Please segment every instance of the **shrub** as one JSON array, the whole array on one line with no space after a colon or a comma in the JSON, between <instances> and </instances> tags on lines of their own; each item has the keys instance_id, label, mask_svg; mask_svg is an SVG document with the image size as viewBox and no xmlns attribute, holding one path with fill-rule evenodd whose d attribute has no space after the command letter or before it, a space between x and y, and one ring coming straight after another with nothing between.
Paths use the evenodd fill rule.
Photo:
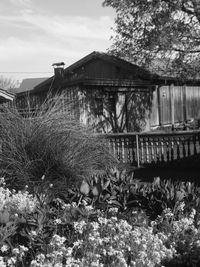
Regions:
<instances>
[{"instance_id":1,"label":"shrub","mask_svg":"<svg viewBox=\"0 0 200 267\"><path fill-rule=\"evenodd\" d=\"M44 266L48 267L59 266L78 266L76 267L86 266L90 267L99 266L105 267L110 266L143 267L150 266L154 267L163 266L192 266L197 267L200 263L200 228L199 213L194 209L189 210L182 200L173 209L165 208L159 217L154 221L149 221L149 224L137 223L131 217L139 220L140 213L129 214L130 218L126 218L120 208L113 207L109 206L105 209L97 209L88 204L83 198L76 203L69 204L58 198L54 199L51 193L52 188L48 187L44 193L42 189L38 193L36 199L26 191L18 192L8 190L3 183L0 187L1 196L0 200L1 212L5 213L0 218L0 265L3 266L19 267L24 266L39 267Z\"/></svg>"},{"instance_id":2,"label":"shrub","mask_svg":"<svg viewBox=\"0 0 200 267\"><path fill-rule=\"evenodd\" d=\"M161 215L157 218L155 222L153 222L154 228L156 232L162 232L167 235L167 241L168 245L172 245L176 251L176 253L172 259L165 262L164 266L168 267L173 266L177 266L181 267L188 266L194 266L192 267L200 266L200 221L195 219L197 212L194 208L189 213L188 211L184 203L185 202L181 202L173 211L169 209L165 209Z\"/></svg>"},{"instance_id":3,"label":"shrub","mask_svg":"<svg viewBox=\"0 0 200 267\"><path fill-rule=\"evenodd\" d=\"M168 180L161 180L157 176L152 183L147 183L134 179L134 173L130 174L125 170L121 171L114 169L116 170L111 170L101 177L96 177L88 183L84 180L80 188L80 192L87 201L88 203L92 203L96 207L105 210L111 207L116 207L120 209L120 211L127 220L134 219L139 223L139 214L141 218L140 223L144 223L148 221L148 217L151 220L155 220L165 209L169 208L173 210L184 200L185 208L189 211L193 208L200 212L200 188L194 185L194 183ZM74 191L74 199L77 199L78 193Z\"/></svg>"},{"instance_id":4,"label":"shrub","mask_svg":"<svg viewBox=\"0 0 200 267\"><path fill-rule=\"evenodd\" d=\"M60 193L78 182L82 181L83 178L88 179L92 174L103 172L112 165L115 161L108 151L106 145L106 141L94 134L91 130L77 122L71 115L69 110L63 110L62 99L64 95L56 96L52 99L47 99L36 113L30 113L28 118L21 116L16 108L5 107L0 114L0 136L2 144L2 149L0 162L3 169L3 173L7 181L12 187L21 188L28 184L30 189L34 187L35 182L39 182L39 178L44 175L49 182L54 184L54 190Z\"/></svg>"},{"instance_id":5,"label":"shrub","mask_svg":"<svg viewBox=\"0 0 200 267\"><path fill-rule=\"evenodd\" d=\"M35 211L37 203L37 199L35 198L26 191L21 192L21 191L17 192L14 190L10 191L9 189L5 187L4 183L4 181L2 185L3 178L1 178L0 183L0 224L6 224L11 221L16 221L16 217L25 213L32 213Z\"/></svg>"},{"instance_id":6,"label":"shrub","mask_svg":"<svg viewBox=\"0 0 200 267\"><path fill-rule=\"evenodd\" d=\"M31 267L46 266L62 266L63 261L67 266L78 266L76 267L87 266L89 267L94 266L119 266L117 267L126 266L136 267L143 266L158 266L161 262L162 259L171 259L174 253L174 249L165 247L166 237L163 233L154 234L152 227L137 227L133 228L127 221L116 217L116 210L111 209L107 214L93 209L87 205L85 214L89 215L73 222L73 226L74 236L72 244L69 246L66 238L59 235L54 235L48 245L47 254L39 253L31 263ZM95 219L93 218L95 212L96 214Z\"/></svg>"}]
</instances>

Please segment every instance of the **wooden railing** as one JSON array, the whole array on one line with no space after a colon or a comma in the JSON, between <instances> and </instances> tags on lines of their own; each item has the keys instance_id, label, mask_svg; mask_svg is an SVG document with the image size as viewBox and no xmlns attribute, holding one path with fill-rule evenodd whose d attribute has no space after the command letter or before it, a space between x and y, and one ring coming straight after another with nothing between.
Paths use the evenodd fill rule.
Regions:
<instances>
[{"instance_id":1,"label":"wooden railing","mask_svg":"<svg viewBox=\"0 0 200 267\"><path fill-rule=\"evenodd\" d=\"M129 163L134 165L140 167L147 164L167 162L177 160L195 155L200 153L200 131L181 131L183 132L165 133L158 133L154 132L150 133L143 133L111 134L106 135L109 141L109 149L118 160L123 163Z\"/></svg>"}]
</instances>

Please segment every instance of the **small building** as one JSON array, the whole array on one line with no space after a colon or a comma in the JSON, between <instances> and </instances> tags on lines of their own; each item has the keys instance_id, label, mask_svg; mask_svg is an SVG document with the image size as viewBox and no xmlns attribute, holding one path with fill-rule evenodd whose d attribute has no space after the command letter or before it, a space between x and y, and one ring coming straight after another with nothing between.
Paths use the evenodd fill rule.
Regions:
<instances>
[{"instance_id":1,"label":"small building","mask_svg":"<svg viewBox=\"0 0 200 267\"><path fill-rule=\"evenodd\" d=\"M7 102L12 101L14 100L15 96L14 94L9 92L6 90L0 88L0 104L3 104Z\"/></svg>"},{"instance_id":2,"label":"small building","mask_svg":"<svg viewBox=\"0 0 200 267\"><path fill-rule=\"evenodd\" d=\"M16 104L19 109L26 111L27 105L27 94L29 97L29 107L33 110L38 108L49 94L53 95L63 93L63 109L67 108L73 102L72 114L81 122L93 126L100 132L120 132L149 131L160 128L171 126L175 124L179 124L200 116L200 81L187 80L181 81L175 78L165 77L150 73L149 71L119 58L105 53L93 52L65 69L63 62L53 64L55 75L40 83L31 90L17 93Z\"/></svg>"},{"instance_id":3,"label":"small building","mask_svg":"<svg viewBox=\"0 0 200 267\"><path fill-rule=\"evenodd\" d=\"M27 108L28 101L27 103L26 99L30 97L28 97L30 92L32 92L36 85L41 84L41 83L48 79L48 78L43 77L41 78L29 78L23 79L19 87L20 88L15 89L15 94L16 92L17 97L16 97L14 102L17 103L18 111L22 113L26 112ZM36 108L38 107L36 103L34 108Z\"/></svg>"},{"instance_id":4,"label":"small building","mask_svg":"<svg viewBox=\"0 0 200 267\"><path fill-rule=\"evenodd\" d=\"M17 93L25 92L33 90L35 86L36 86L44 81L48 79L48 78L43 77L41 78L29 78L23 79L18 89L17 87L15 90L16 94Z\"/></svg>"}]
</instances>

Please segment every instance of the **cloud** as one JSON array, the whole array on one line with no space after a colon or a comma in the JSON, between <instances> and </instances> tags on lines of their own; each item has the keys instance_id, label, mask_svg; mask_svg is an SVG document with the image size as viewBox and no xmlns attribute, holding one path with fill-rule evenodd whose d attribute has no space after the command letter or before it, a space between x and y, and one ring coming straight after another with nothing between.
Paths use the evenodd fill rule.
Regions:
<instances>
[{"instance_id":1,"label":"cloud","mask_svg":"<svg viewBox=\"0 0 200 267\"><path fill-rule=\"evenodd\" d=\"M29 7L32 2L31 0L9 0L11 4L12 4L23 7Z\"/></svg>"},{"instance_id":2,"label":"cloud","mask_svg":"<svg viewBox=\"0 0 200 267\"><path fill-rule=\"evenodd\" d=\"M64 38L77 37L75 38L102 39L109 39L110 35L110 28L112 24L112 20L107 16L103 16L96 19L95 18L79 16L52 16L32 14L25 12L22 15L24 22L30 24L35 27L52 36Z\"/></svg>"},{"instance_id":3,"label":"cloud","mask_svg":"<svg viewBox=\"0 0 200 267\"><path fill-rule=\"evenodd\" d=\"M0 71L25 71L52 71L51 64L58 61L65 61L66 65L67 66L79 59L95 50L98 51L104 51L110 46L109 39L111 35L111 31L110 29L113 24L112 19L108 16L99 16L95 17L83 16L73 16L69 15L63 16L59 16L48 12L48 10L37 9L37 7L33 5L36 2L29 0L8 0L12 5L18 6L18 8L8 9L8 13L5 12L0 14L0 31L4 33L0 37L0 60L1 64Z\"/></svg>"},{"instance_id":4,"label":"cloud","mask_svg":"<svg viewBox=\"0 0 200 267\"><path fill-rule=\"evenodd\" d=\"M98 49L99 40L94 40L88 43L87 41L82 40L78 41L73 38L67 43L63 44L62 42L54 41L50 39L46 38L40 41L40 38L33 40L23 40L16 37L10 37L2 43L0 43L0 60L1 64L0 68L0 72L14 72L12 71L21 72L42 72L31 75L30 73L14 74L7 74L9 78L11 75L14 79L19 80L30 77L40 77L49 76L53 75L52 63L63 61L66 63L66 67L88 54L95 50L103 51L105 49ZM52 74L44 74L43 71L48 72L52 72Z\"/></svg>"},{"instance_id":5,"label":"cloud","mask_svg":"<svg viewBox=\"0 0 200 267\"><path fill-rule=\"evenodd\" d=\"M38 36L43 35L47 35L52 38L60 39L62 41L70 38L85 39L109 40L111 33L111 27L113 23L112 19L108 16L103 16L95 18L94 17L78 16L50 16L46 14L41 14L28 10L23 9L18 12L18 14L12 15L0 15L0 22L4 24L11 25L11 23L14 27L31 29L38 32ZM21 32L22 39L24 35L28 36L33 33L30 31L25 32Z\"/></svg>"}]
</instances>

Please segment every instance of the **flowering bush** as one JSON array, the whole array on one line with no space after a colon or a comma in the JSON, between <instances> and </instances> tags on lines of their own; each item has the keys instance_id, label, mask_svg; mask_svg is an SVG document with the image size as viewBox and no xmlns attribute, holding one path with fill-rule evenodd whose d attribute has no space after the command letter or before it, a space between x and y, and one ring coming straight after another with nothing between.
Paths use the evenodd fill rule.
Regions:
<instances>
[{"instance_id":1,"label":"flowering bush","mask_svg":"<svg viewBox=\"0 0 200 267\"><path fill-rule=\"evenodd\" d=\"M175 257L166 266L178 266L200 266L200 221L195 220L197 214L195 209L193 209L188 213L184 214L184 205L182 201L178 207L177 206L176 216L178 215L179 219L175 221L175 216L173 212L169 209L164 210L161 216L160 215L155 223L154 221L154 226L160 228L159 230L167 234L168 238L168 244L172 244L176 251Z\"/></svg>"},{"instance_id":2,"label":"flowering bush","mask_svg":"<svg viewBox=\"0 0 200 267\"><path fill-rule=\"evenodd\" d=\"M6 224L6 223L15 218L20 214L28 213L32 213L35 210L37 201L36 198L35 198L26 191L20 192L22 191L16 192L15 190L11 191L7 188L5 188L4 178L1 178L0 185L0 223Z\"/></svg>"},{"instance_id":3,"label":"flowering bush","mask_svg":"<svg viewBox=\"0 0 200 267\"><path fill-rule=\"evenodd\" d=\"M111 209L106 213L102 211L94 211L91 206L87 206L83 218L73 222L74 239L70 246L66 238L55 234L48 246L48 252L46 255L42 254L38 254L35 260L31 261L32 267L45 266L89 266L100 266L104 267L111 266L128 266L133 267L152 266L198 266L199 262L200 234L200 230L194 221L195 213L194 209L189 215L183 213L182 202L173 213L170 209L166 209L158 219L150 224L152 226L133 226L125 220L119 218L118 209ZM73 209L79 209L74 203L71 207L67 204L66 209L72 214ZM173 215L180 212L178 219ZM60 219L57 224L62 224L63 219ZM95 212L98 216L94 216ZM162 228L163 224L166 228ZM92 220L90 215L93 215Z\"/></svg>"},{"instance_id":4,"label":"flowering bush","mask_svg":"<svg viewBox=\"0 0 200 267\"><path fill-rule=\"evenodd\" d=\"M189 209L185 203L183 198L174 205L173 209L167 208L153 221L150 220L143 210L136 209L131 212L126 213L126 209L122 210L117 207L107 205L102 209L98 209L96 205L87 205L90 200L86 197L80 197L77 202L67 203L59 198L54 199L49 186L45 191L37 189L37 199L31 195L26 191L21 192L9 191L3 183L0 187L0 266L5 267L19 267L23 266L38 267L93 267L97 266L104 267L112 266L119 267L144 267L148 266L152 267L167 266L200 266L200 231L199 210L193 208Z\"/></svg>"},{"instance_id":5,"label":"flowering bush","mask_svg":"<svg viewBox=\"0 0 200 267\"><path fill-rule=\"evenodd\" d=\"M58 235L54 235L48 247L48 252L46 255L42 254L38 254L36 258L31 263L31 267L48 266L107 266L158 266L164 258L170 260L175 252L174 247L168 248L165 245L168 237L162 233L153 234L153 227L134 227L125 220L117 218L115 210L111 209L111 211L106 214L103 212L98 211L98 218L91 221L89 217L75 222L73 224L73 228L75 231L73 243L69 246L65 246L66 238ZM87 207L88 215L92 213L93 209L91 207ZM64 261L66 265L62 265Z\"/></svg>"}]
</instances>

